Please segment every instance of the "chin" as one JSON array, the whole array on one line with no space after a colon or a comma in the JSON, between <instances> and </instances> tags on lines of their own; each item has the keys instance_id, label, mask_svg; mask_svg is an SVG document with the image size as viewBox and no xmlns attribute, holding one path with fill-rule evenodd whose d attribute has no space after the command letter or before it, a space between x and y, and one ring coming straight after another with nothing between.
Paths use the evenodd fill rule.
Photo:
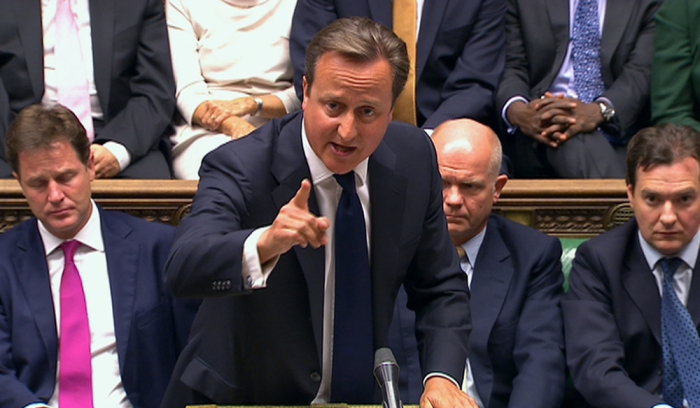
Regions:
<instances>
[{"instance_id":1,"label":"chin","mask_svg":"<svg viewBox=\"0 0 700 408\"><path fill-rule=\"evenodd\" d=\"M658 246L657 250L661 253L668 256L669 255L673 255L681 251L683 247L683 246L676 244L665 244L667 245L662 245Z\"/></svg>"},{"instance_id":2,"label":"chin","mask_svg":"<svg viewBox=\"0 0 700 408\"><path fill-rule=\"evenodd\" d=\"M75 222L63 222L59 223L54 223L47 225L47 229L55 236L63 239L69 239L65 237L67 236L72 237L74 234L75 226Z\"/></svg>"}]
</instances>

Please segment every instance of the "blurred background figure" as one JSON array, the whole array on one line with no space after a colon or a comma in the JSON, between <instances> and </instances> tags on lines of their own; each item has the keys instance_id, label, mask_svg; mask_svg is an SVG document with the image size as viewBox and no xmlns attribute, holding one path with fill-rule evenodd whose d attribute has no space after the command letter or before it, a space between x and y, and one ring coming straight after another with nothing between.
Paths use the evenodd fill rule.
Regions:
<instances>
[{"instance_id":1,"label":"blurred background figure","mask_svg":"<svg viewBox=\"0 0 700 408\"><path fill-rule=\"evenodd\" d=\"M0 114L0 178L10 178L12 173L4 151L6 133L20 111L30 105L41 103L46 106L63 105L75 113L85 128L95 160L95 178L170 179L171 173L168 161L171 148L168 137L173 130L170 125L175 108L175 86L171 66L163 0L53 0L31 1L0 0Z\"/></svg>"},{"instance_id":2,"label":"blurred background figure","mask_svg":"<svg viewBox=\"0 0 700 408\"><path fill-rule=\"evenodd\" d=\"M666 0L656 15L656 32L652 76L651 96L652 118L654 123L671 123L689 126L700 132L700 72L699 53L700 39L700 27L697 23L700 19L700 2L685 0Z\"/></svg>"},{"instance_id":3,"label":"blurred background figure","mask_svg":"<svg viewBox=\"0 0 700 408\"><path fill-rule=\"evenodd\" d=\"M406 43L411 63L411 69L404 91L399 97L393 113L393 119L415 125L424 129L429 133L444 121L460 118L470 118L489 125L492 120L493 112L493 96L505 64L505 40L504 17L506 10L506 0L501 0L299 0L294 13L291 37L291 57L294 64L297 95L302 96L302 78L304 74L305 51L312 38L323 28L336 19L358 16L369 18L390 28Z\"/></svg>"},{"instance_id":4,"label":"blurred background figure","mask_svg":"<svg viewBox=\"0 0 700 408\"><path fill-rule=\"evenodd\" d=\"M634 133L648 124L650 114L648 106L654 38L654 17L661 0L571 0L554 1L532 0L509 0L505 21L506 31L506 64L496 95L496 108L502 118L504 150L512 162L515 176L519 178L623 178L625 174L625 146Z\"/></svg>"},{"instance_id":5,"label":"blurred background figure","mask_svg":"<svg viewBox=\"0 0 700 408\"><path fill-rule=\"evenodd\" d=\"M293 71L289 53L289 33L296 0L168 0L166 10L173 66L177 89L177 106L181 117L171 139L173 143L173 169L176 179L198 179L198 171L203 157L211 150L230 140L245 136L271 119L299 109L301 105L292 85Z\"/></svg>"}]
</instances>

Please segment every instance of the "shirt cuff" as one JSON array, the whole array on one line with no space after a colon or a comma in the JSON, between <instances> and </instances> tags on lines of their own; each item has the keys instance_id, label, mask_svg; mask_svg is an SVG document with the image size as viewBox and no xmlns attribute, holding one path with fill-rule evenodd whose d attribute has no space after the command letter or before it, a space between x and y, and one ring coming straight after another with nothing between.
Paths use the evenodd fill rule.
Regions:
<instances>
[{"instance_id":1,"label":"shirt cuff","mask_svg":"<svg viewBox=\"0 0 700 408\"><path fill-rule=\"evenodd\" d=\"M42 403L32 403L27 405L23 408L50 408L50 406L46 404ZM671 408L673 407L668 407Z\"/></svg>"},{"instance_id":2,"label":"shirt cuff","mask_svg":"<svg viewBox=\"0 0 700 408\"><path fill-rule=\"evenodd\" d=\"M242 272L243 284L245 289L258 289L266 287L266 281L279 260L279 256L274 258L262 265L261 266L257 245L262 234L270 228L269 226L254 230L244 241L242 267Z\"/></svg>"},{"instance_id":3,"label":"shirt cuff","mask_svg":"<svg viewBox=\"0 0 700 408\"><path fill-rule=\"evenodd\" d=\"M461 389L461 385L454 379L450 376L443 373L436 372L432 372L432 373L427 374L423 381L424 388L426 383L430 378L435 377L441 377L446 379L454 383L457 388Z\"/></svg>"},{"instance_id":4,"label":"shirt cuff","mask_svg":"<svg viewBox=\"0 0 700 408\"><path fill-rule=\"evenodd\" d=\"M183 89L178 91L177 96L177 106L182 117L187 121L188 125L193 126L193 117L196 110L202 103L212 99L212 97L203 81L201 83L197 83L187 86Z\"/></svg>"},{"instance_id":5,"label":"shirt cuff","mask_svg":"<svg viewBox=\"0 0 700 408\"><path fill-rule=\"evenodd\" d=\"M614 105L612 103L608 98L602 96L595 99L596 102L603 102L605 103L614 109Z\"/></svg>"},{"instance_id":6,"label":"shirt cuff","mask_svg":"<svg viewBox=\"0 0 700 408\"><path fill-rule=\"evenodd\" d=\"M513 103L517 101L521 101L527 104L529 101L525 97L521 96L514 96L507 101L502 110L501 115L504 122L506 124L508 133L512 134L518 129L510 123L507 118L507 110Z\"/></svg>"},{"instance_id":7,"label":"shirt cuff","mask_svg":"<svg viewBox=\"0 0 700 408\"><path fill-rule=\"evenodd\" d=\"M119 164L120 168L120 172L129 166L131 158L130 154L126 148L121 144L117 142L111 141L107 141L103 146L113 154L117 160Z\"/></svg>"}]
</instances>

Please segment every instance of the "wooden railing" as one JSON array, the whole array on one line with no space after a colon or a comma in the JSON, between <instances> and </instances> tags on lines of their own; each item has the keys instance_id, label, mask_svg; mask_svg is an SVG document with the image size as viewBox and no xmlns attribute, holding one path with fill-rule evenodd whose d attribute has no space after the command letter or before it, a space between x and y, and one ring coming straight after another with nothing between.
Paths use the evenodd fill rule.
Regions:
<instances>
[{"instance_id":1,"label":"wooden railing","mask_svg":"<svg viewBox=\"0 0 700 408\"><path fill-rule=\"evenodd\" d=\"M496 207L496 211L509 218L556 236L585 238L597 235L629 218L631 214L627 201L625 183L621 180L509 180ZM197 181L157 180L95 180L92 186L94 200L106 209L123 211L153 221L175 224L188 213L191 200L197 189ZM28 217L31 213L16 180L0 180L0 234Z\"/></svg>"}]
</instances>

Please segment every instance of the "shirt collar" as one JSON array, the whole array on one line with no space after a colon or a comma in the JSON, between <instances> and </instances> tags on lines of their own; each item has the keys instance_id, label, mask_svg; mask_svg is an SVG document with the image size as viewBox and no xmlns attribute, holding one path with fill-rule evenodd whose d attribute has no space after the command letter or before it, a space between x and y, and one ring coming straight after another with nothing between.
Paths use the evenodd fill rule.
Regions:
<instances>
[{"instance_id":1,"label":"shirt collar","mask_svg":"<svg viewBox=\"0 0 700 408\"><path fill-rule=\"evenodd\" d=\"M484 239L487 227L480 232L469 240L461 245L465 252L473 269L475 268L475 264L477 256Z\"/></svg>"},{"instance_id":2,"label":"shirt collar","mask_svg":"<svg viewBox=\"0 0 700 408\"><path fill-rule=\"evenodd\" d=\"M697 260L698 252L700 249L700 229L687 246L680 251L676 256L679 258L692 269L694 269ZM653 270L659 260L666 257L653 247L644 239L639 230L638 231L638 237L643 254L651 270Z\"/></svg>"},{"instance_id":3,"label":"shirt collar","mask_svg":"<svg viewBox=\"0 0 700 408\"><path fill-rule=\"evenodd\" d=\"M86 224L71 240L76 240L85 245L97 251L104 252L104 244L102 240L101 229L101 223L98 209L94 201L91 199L92 212ZM48 256L66 240L60 239L49 232L39 219L38 224L39 232L44 245L45 253Z\"/></svg>"},{"instance_id":4,"label":"shirt collar","mask_svg":"<svg viewBox=\"0 0 700 408\"><path fill-rule=\"evenodd\" d=\"M332 178L333 174L316 154L311 147L309 143L305 129L305 124L303 118L301 130L303 151L309 168L313 186L321 183L330 178ZM366 181L368 169L368 157L354 168L356 179L360 181L360 186L364 185Z\"/></svg>"}]
</instances>

